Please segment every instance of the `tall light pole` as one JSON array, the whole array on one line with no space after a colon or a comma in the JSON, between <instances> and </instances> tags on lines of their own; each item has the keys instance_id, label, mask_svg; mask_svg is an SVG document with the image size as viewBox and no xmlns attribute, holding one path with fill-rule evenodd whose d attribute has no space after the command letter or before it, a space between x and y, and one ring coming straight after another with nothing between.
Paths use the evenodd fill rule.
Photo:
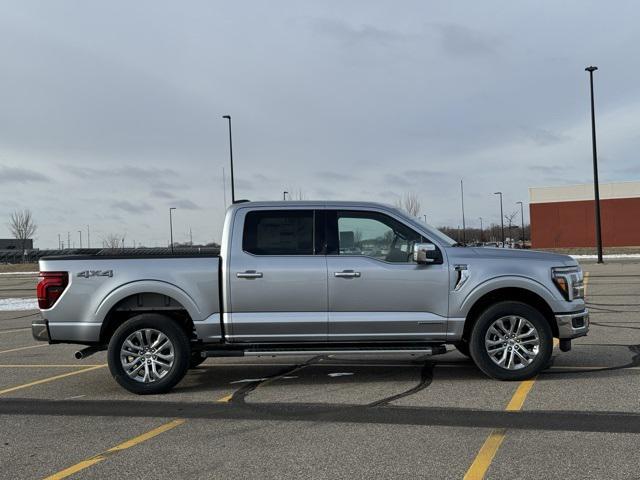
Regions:
<instances>
[{"instance_id":1,"label":"tall light pole","mask_svg":"<svg viewBox=\"0 0 640 480\"><path fill-rule=\"evenodd\" d=\"M425 214L423 215L425 223L427 223L427 215Z\"/></svg>"},{"instance_id":2,"label":"tall light pole","mask_svg":"<svg viewBox=\"0 0 640 480\"><path fill-rule=\"evenodd\" d=\"M500 197L500 208L501 228L501 233L502 247L505 248L504 224L503 205L503 201L502 192L494 192L495 195L499 195Z\"/></svg>"},{"instance_id":3,"label":"tall light pole","mask_svg":"<svg viewBox=\"0 0 640 480\"><path fill-rule=\"evenodd\" d=\"M286 201L286 196L288 193L287 191L283 191L283 201Z\"/></svg>"},{"instance_id":4,"label":"tall light pole","mask_svg":"<svg viewBox=\"0 0 640 480\"><path fill-rule=\"evenodd\" d=\"M525 236L524 221L523 204L522 200L515 203L519 204L521 208L521 229L522 227L521 233L522 249L526 248L525 247Z\"/></svg>"},{"instance_id":5,"label":"tall light pole","mask_svg":"<svg viewBox=\"0 0 640 480\"><path fill-rule=\"evenodd\" d=\"M483 218L481 217L479 217L480 223L480 242L483 242Z\"/></svg>"},{"instance_id":6,"label":"tall light pole","mask_svg":"<svg viewBox=\"0 0 640 480\"><path fill-rule=\"evenodd\" d=\"M462 242L464 246L466 243L466 228L465 221L464 200L464 196L463 179L460 180L461 189L461 193L462 215Z\"/></svg>"},{"instance_id":7,"label":"tall light pole","mask_svg":"<svg viewBox=\"0 0 640 480\"><path fill-rule=\"evenodd\" d=\"M87 227L87 244L88 248L91 248L90 239L90 228L88 224Z\"/></svg>"},{"instance_id":8,"label":"tall light pole","mask_svg":"<svg viewBox=\"0 0 640 480\"><path fill-rule=\"evenodd\" d=\"M601 230L601 219L600 206L599 185L597 159L596 137L595 116L594 99L593 76L593 72L599 69L595 66L590 66L584 69L589 72L590 80L591 113L592 133L593 166L594 174L594 185L595 207L595 220L597 252L598 258L597 263L603 263L603 252Z\"/></svg>"},{"instance_id":9,"label":"tall light pole","mask_svg":"<svg viewBox=\"0 0 640 480\"><path fill-rule=\"evenodd\" d=\"M82 230L78 230L79 236L79 243L80 247L78 248L82 248Z\"/></svg>"},{"instance_id":10,"label":"tall light pole","mask_svg":"<svg viewBox=\"0 0 640 480\"><path fill-rule=\"evenodd\" d=\"M169 208L170 230L170 242L171 252L173 255L174 251L173 233L172 220L172 211L176 209L176 207L171 207Z\"/></svg>"},{"instance_id":11,"label":"tall light pole","mask_svg":"<svg viewBox=\"0 0 640 480\"><path fill-rule=\"evenodd\" d=\"M232 204L236 203L235 202L235 197L234 174L233 161L232 142L231 115L225 115L222 117L228 120L229 134L229 150L230 154L231 180L231 188Z\"/></svg>"},{"instance_id":12,"label":"tall light pole","mask_svg":"<svg viewBox=\"0 0 640 480\"><path fill-rule=\"evenodd\" d=\"M61 249L62 249L61 236L62 235L58 234L58 248Z\"/></svg>"}]
</instances>

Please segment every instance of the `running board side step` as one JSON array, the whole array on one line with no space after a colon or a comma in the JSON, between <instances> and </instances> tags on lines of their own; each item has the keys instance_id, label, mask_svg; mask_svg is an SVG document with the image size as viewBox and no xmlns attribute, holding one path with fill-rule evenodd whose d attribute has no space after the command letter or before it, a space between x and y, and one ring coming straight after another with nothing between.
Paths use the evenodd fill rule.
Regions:
<instances>
[{"instance_id":1,"label":"running board side step","mask_svg":"<svg viewBox=\"0 0 640 480\"><path fill-rule=\"evenodd\" d=\"M427 355L436 355L446 353L446 347L442 345L431 346L418 348L413 347L409 348L396 347L387 349L382 348L342 349L337 348L319 349L306 349L302 348L296 349L284 349L272 348L268 349L252 348L244 350L219 349L217 350L203 350L200 354L204 357L254 356L285 356L318 355L347 355L396 354Z\"/></svg>"}]
</instances>

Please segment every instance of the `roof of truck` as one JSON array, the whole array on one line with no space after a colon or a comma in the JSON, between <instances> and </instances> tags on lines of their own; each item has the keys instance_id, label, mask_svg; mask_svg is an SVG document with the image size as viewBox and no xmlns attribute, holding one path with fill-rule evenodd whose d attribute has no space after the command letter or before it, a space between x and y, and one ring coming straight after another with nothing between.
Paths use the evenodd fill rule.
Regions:
<instances>
[{"instance_id":1,"label":"roof of truck","mask_svg":"<svg viewBox=\"0 0 640 480\"><path fill-rule=\"evenodd\" d=\"M269 201L243 201L241 200L230 206L236 208L241 208L245 206L254 207L260 207L264 206L273 207L309 206L348 207L375 207L388 209L390 208L394 209L393 205L376 202L350 201L338 201L316 200L303 200Z\"/></svg>"}]
</instances>

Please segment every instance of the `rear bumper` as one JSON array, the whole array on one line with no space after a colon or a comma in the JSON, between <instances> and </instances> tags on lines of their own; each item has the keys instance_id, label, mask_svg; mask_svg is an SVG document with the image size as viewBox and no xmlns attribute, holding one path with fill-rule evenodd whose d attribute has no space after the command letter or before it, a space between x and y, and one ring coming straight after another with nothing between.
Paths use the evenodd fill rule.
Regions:
<instances>
[{"instance_id":1,"label":"rear bumper","mask_svg":"<svg viewBox=\"0 0 640 480\"><path fill-rule=\"evenodd\" d=\"M588 309L584 309L583 311L566 314L556 314L555 316L558 328L560 339L571 339L587 335L589 328L589 313Z\"/></svg>"},{"instance_id":2,"label":"rear bumper","mask_svg":"<svg viewBox=\"0 0 640 480\"><path fill-rule=\"evenodd\" d=\"M48 325L46 320L42 318L38 318L32 321L32 335L35 340L40 341L44 341L49 342L50 340Z\"/></svg>"}]
</instances>

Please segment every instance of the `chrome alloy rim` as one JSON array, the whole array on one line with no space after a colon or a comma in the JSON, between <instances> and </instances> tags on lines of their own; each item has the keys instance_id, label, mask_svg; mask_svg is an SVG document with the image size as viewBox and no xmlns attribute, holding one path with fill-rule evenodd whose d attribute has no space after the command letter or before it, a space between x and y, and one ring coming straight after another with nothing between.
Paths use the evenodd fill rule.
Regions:
<instances>
[{"instance_id":1,"label":"chrome alloy rim","mask_svg":"<svg viewBox=\"0 0 640 480\"><path fill-rule=\"evenodd\" d=\"M500 367L510 370L518 370L526 367L531 364L540 351L540 339L536 328L525 318L514 315L510 315L495 320L490 326L485 335L485 349L492 361Z\"/></svg>"},{"instance_id":2,"label":"chrome alloy rim","mask_svg":"<svg viewBox=\"0 0 640 480\"><path fill-rule=\"evenodd\" d=\"M123 343L120 354L121 364L126 374L132 379L142 383L153 383L165 377L171 369L174 363L174 347L166 335L156 329L144 328L136 331L129 335Z\"/></svg>"}]
</instances>

